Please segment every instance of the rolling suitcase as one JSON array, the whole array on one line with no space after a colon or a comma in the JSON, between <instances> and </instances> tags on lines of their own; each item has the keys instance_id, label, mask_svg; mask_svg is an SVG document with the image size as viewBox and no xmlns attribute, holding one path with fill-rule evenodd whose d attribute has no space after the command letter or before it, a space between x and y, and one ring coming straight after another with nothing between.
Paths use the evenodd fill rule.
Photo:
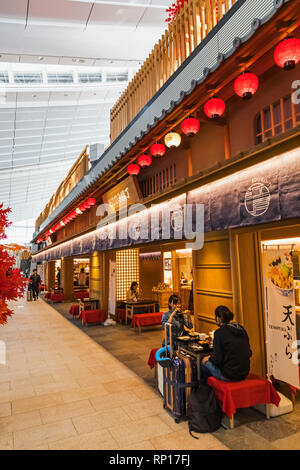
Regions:
<instances>
[{"instance_id":1,"label":"rolling suitcase","mask_svg":"<svg viewBox=\"0 0 300 470\"><path fill-rule=\"evenodd\" d=\"M167 345L167 331L169 331L170 347L170 353L171 361L169 366L164 368L164 407L169 410L174 417L176 423L182 418L186 416L187 399L189 396L191 388L197 385L197 367L192 358L188 357L181 353L175 353L173 349L172 340L172 319L174 314L172 314L165 328L165 342Z\"/></svg>"},{"instance_id":2,"label":"rolling suitcase","mask_svg":"<svg viewBox=\"0 0 300 470\"><path fill-rule=\"evenodd\" d=\"M32 301L33 297L32 295L32 291L33 290L29 289L27 291L27 301Z\"/></svg>"},{"instance_id":3,"label":"rolling suitcase","mask_svg":"<svg viewBox=\"0 0 300 470\"><path fill-rule=\"evenodd\" d=\"M185 384L187 385L185 388L185 413L186 413L189 402L190 395L192 387L198 385L198 381L197 366L195 359L189 355L178 352L176 354L178 358L182 360L184 362L185 374ZM189 384L191 385L189 387L188 384Z\"/></svg>"}]
</instances>

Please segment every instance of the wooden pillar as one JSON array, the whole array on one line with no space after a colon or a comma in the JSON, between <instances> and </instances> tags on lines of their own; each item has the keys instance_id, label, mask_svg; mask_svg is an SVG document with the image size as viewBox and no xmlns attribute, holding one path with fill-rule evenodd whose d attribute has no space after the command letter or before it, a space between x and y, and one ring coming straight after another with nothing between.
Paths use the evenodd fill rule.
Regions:
<instances>
[{"instance_id":1,"label":"wooden pillar","mask_svg":"<svg viewBox=\"0 0 300 470\"><path fill-rule=\"evenodd\" d=\"M241 232L233 230L230 234L230 245L232 269L232 277L234 296L234 308L236 315L237 321L244 326L248 334L253 355L251 359L251 372L264 376L266 372L266 363L264 321L264 312L262 286L262 274L260 248L260 237L258 232Z\"/></svg>"},{"instance_id":2,"label":"wooden pillar","mask_svg":"<svg viewBox=\"0 0 300 470\"><path fill-rule=\"evenodd\" d=\"M224 149L225 159L229 159L231 156L231 148L230 135L229 126L227 123L224 127Z\"/></svg>"},{"instance_id":3,"label":"wooden pillar","mask_svg":"<svg viewBox=\"0 0 300 470\"><path fill-rule=\"evenodd\" d=\"M228 231L221 232L206 233L204 247L200 250L193 251L193 277L194 299L194 305L195 327L197 331L207 333L211 330L216 330L215 315L215 309L220 305L226 305L231 311L233 307L233 297L231 273L230 248Z\"/></svg>"},{"instance_id":4,"label":"wooden pillar","mask_svg":"<svg viewBox=\"0 0 300 470\"><path fill-rule=\"evenodd\" d=\"M98 299L101 307L102 308L103 301L102 288L103 272L102 274L103 268L103 253L95 251L90 256L90 270L89 285L90 299Z\"/></svg>"},{"instance_id":5,"label":"wooden pillar","mask_svg":"<svg viewBox=\"0 0 300 470\"><path fill-rule=\"evenodd\" d=\"M55 287L55 261L49 261L47 262L46 279L46 290L54 289Z\"/></svg>"},{"instance_id":6,"label":"wooden pillar","mask_svg":"<svg viewBox=\"0 0 300 470\"><path fill-rule=\"evenodd\" d=\"M187 157L188 171L188 175L189 177L193 176L193 170L192 155L191 146L189 145L187 149Z\"/></svg>"},{"instance_id":7,"label":"wooden pillar","mask_svg":"<svg viewBox=\"0 0 300 470\"><path fill-rule=\"evenodd\" d=\"M61 261L61 288L63 289L65 300L73 300L73 258L62 258Z\"/></svg>"}]
</instances>

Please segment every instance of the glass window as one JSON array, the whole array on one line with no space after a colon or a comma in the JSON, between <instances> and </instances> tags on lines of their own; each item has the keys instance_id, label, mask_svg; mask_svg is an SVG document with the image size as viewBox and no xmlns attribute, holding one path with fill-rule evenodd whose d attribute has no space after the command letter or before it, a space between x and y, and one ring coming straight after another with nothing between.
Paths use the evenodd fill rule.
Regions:
<instances>
[{"instance_id":1,"label":"glass window","mask_svg":"<svg viewBox=\"0 0 300 470\"><path fill-rule=\"evenodd\" d=\"M269 107L263 111L264 132L264 138L272 136L272 131L271 114L270 107Z\"/></svg>"},{"instance_id":2,"label":"glass window","mask_svg":"<svg viewBox=\"0 0 300 470\"><path fill-rule=\"evenodd\" d=\"M117 82L128 81L128 72L123 72L117 73L113 72L109 72L106 74L106 78L107 82Z\"/></svg>"},{"instance_id":3,"label":"glass window","mask_svg":"<svg viewBox=\"0 0 300 470\"><path fill-rule=\"evenodd\" d=\"M102 80L102 75L99 71L99 73L78 73L78 79L79 83L100 83Z\"/></svg>"},{"instance_id":4,"label":"glass window","mask_svg":"<svg viewBox=\"0 0 300 470\"><path fill-rule=\"evenodd\" d=\"M273 108L274 126L275 135L277 135L281 133L282 131L282 123L281 108L280 101L279 101L275 103L274 102Z\"/></svg>"},{"instance_id":5,"label":"glass window","mask_svg":"<svg viewBox=\"0 0 300 470\"><path fill-rule=\"evenodd\" d=\"M4 71L0 71L0 83L9 83L9 81L8 72Z\"/></svg>"},{"instance_id":6,"label":"glass window","mask_svg":"<svg viewBox=\"0 0 300 470\"><path fill-rule=\"evenodd\" d=\"M68 83L73 83L73 74L71 73L48 73L47 76L48 83L63 83L61 84Z\"/></svg>"},{"instance_id":7,"label":"glass window","mask_svg":"<svg viewBox=\"0 0 300 470\"><path fill-rule=\"evenodd\" d=\"M41 83L43 82L42 77L42 73L24 72L14 72L14 82L17 83L24 83L28 84L33 83Z\"/></svg>"}]
</instances>

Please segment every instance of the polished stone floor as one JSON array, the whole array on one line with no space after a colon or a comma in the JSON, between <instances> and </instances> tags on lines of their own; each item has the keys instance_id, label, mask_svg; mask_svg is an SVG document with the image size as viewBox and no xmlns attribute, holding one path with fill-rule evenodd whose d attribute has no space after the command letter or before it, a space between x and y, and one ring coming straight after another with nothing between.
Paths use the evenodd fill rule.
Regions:
<instances>
[{"instance_id":1,"label":"polished stone floor","mask_svg":"<svg viewBox=\"0 0 300 470\"><path fill-rule=\"evenodd\" d=\"M199 435L199 441L189 435L186 421L177 425L162 407L162 398L154 388L153 373L146 364L151 347L160 346L161 332L159 328L147 329L139 336L129 326L106 327L97 325L83 328L79 322L68 317L68 304L56 304L54 308L41 299L37 302L28 303L22 300L14 304L15 313L6 326L0 326L0 339L6 347L6 363L0 365L0 449L180 449L184 450L195 449L223 450L228 449L300 449L300 401L292 414L266 421L261 414L253 410L239 410L234 430L219 429L216 433Z\"/></svg>"},{"instance_id":2,"label":"polished stone floor","mask_svg":"<svg viewBox=\"0 0 300 470\"><path fill-rule=\"evenodd\" d=\"M300 392L293 413L267 421L263 415L254 409L239 409L235 419L235 429L229 430L223 427L213 434L217 438L230 449L239 450L251 450L300 449ZM148 327L142 330L142 334L138 335L136 331L128 326L119 324L115 327L105 328L99 325L91 325L84 327L79 320L73 320L69 314L69 309L72 304L66 303L58 303L53 305L61 314L101 345L140 377L151 387L155 389L155 383L153 373L147 364L148 357L151 349L160 346L162 339L162 330L158 327ZM286 396L290 397L288 388L282 385L281 390ZM226 428L229 422L225 418L222 422Z\"/></svg>"},{"instance_id":3,"label":"polished stone floor","mask_svg":"<svg viewBox=\"0 0 300 470\"><path fill-rule=\"evenodd\" d=\"M198 441L190 437L185 421L176 425L172 418L163 410L161 397L145 381L91 337L68 321L51 306L41 300L28 303L22 300L14 304L15 313L6 326L0 326L0 340L6 348L6 362L0 365L0 449L151 449L228 449L218 438L210 434L201 435ZM105 334L110 335L109 328Z\"/></svg>"}]
</instances>

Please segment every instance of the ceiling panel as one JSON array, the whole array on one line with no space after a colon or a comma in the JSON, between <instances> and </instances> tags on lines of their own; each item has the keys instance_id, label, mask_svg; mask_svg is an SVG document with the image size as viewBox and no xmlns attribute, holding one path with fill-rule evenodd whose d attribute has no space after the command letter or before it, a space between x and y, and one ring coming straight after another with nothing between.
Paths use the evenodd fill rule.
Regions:
<instances>
[{"instance_id":1,"label":"ceiling panel","mask_svg":"<svg viewBox=\"0 0 300 470\"><path fill-rule=\"evenodd\" d=\"M25 24L26 20L27 4L27 0L1 0L0 5L0 10L2 21L6 20L8 22L9 20L15 22L22 24Z\"/></svg>"},{"instance_id":2,"label":"ceiling panel","mask_svg":"<svg viewBox=\"0 0 300 470\"><path fill-rule=\"evenodd\" d=\"M44 24L59 23L70 25L75 25L83 27L86 23L91 9L92 4L84 2L75 2L63 0L30 0L29 4L28 19L28 24L34 24L38 21L39 25L42 21Z\"/></svg>"}]
</instances>

